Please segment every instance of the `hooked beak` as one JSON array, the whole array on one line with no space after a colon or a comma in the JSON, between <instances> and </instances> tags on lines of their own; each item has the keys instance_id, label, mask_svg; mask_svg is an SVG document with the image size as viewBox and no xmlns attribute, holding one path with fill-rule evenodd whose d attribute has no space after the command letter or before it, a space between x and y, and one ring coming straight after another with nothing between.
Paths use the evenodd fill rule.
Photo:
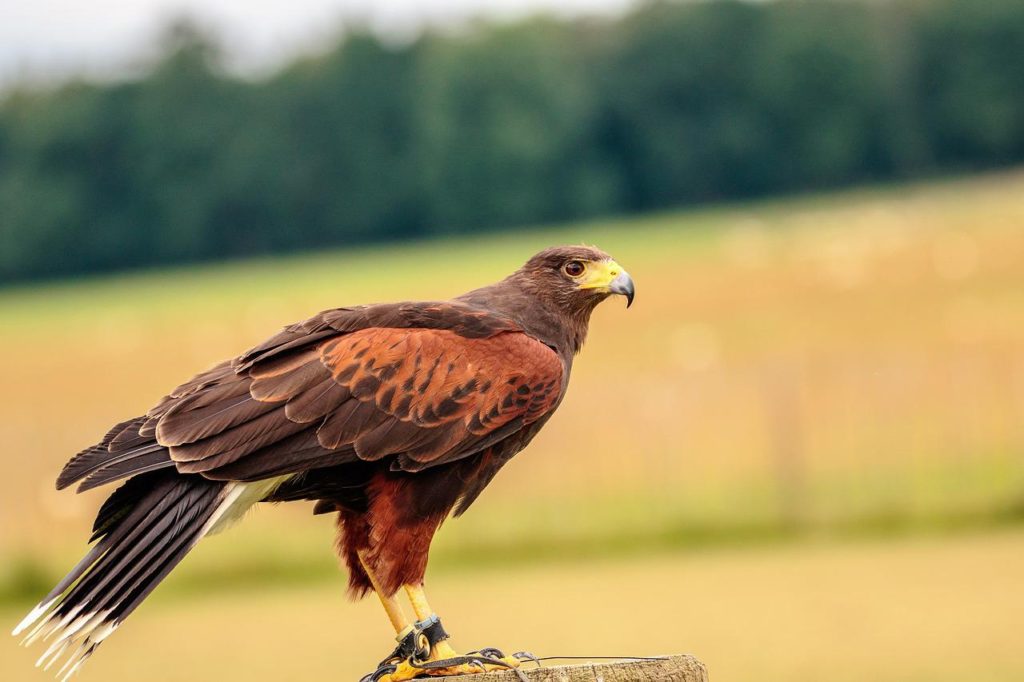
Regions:
<instances>
[{"instance_id":1,"label":"hooked beak","mask_svg":"<svg viewBox=\"0 0 1024 682\"><path fill-rule=\"evenodd\" d=\"M622 270L609 285L609 291L613 294L617 294L625 296L627 301L627 309L631 306L634 298L635 292L634 282L630 276L626 271Z\"/></svg>"},{"instance_id":2,"label":"hooked beak","mask_svg":"<svg viewBox=\"0 0 1024 682\"><path fill-rule=\"evenodd\" d=\"M608 260L591 263L587 272L579 284L579 289L595 289L625 296L627 300L627 308L632 304L635 292L633 280L621 266L613 260Z\"/></svg>"}]
</instances>

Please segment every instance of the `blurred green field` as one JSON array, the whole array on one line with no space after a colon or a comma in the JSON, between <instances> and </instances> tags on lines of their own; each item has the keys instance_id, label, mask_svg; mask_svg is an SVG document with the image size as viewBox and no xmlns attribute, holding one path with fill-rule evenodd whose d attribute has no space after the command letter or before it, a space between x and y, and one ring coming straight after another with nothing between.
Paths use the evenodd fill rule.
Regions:
<instances>
[{"instance_id":1,"label":"blurred green field","mask_svg":"<svg viewBox=\"0 0 1024 682\"><path fill-rule=\"evenodd\" d=\"M0 351L7 360L0 400L0 434L6 475L0 485L0 614L11 618L76 559L104 490L80 496L52 490L62 462L117 421L145 410L168 388L221 358L238 353L281 326L325 308L370 301L446 297L501 277L542 246L563 242L592 242L611 252L637 280L637 302L628 312L616 300L599 309L564 406L535 443L505 470L469 514L439 535L431 571L439 583L438 605L452 609L454 631L472 633L472 644L512 644L558 653L619 652L606 621L587 629L598 610L584 598L592 592L629 623L625 653L690 650L708 660L715 679L954 679L967 671L987 679L1017 679L1024 665L1010 654L1011 616L1022 559L1020 530L982 530L1019 522L1024 509L1024 172L530 230L511 234L101 278L0 290ZM299 505L266 511L197 552L111 642L84 679L132 679L136 660L154 665L153 680L260 678L361 672L386 646L385 624L373 605L345 606L331 548L331 522ZM831 540L676 554L677 549L798 537ZM25 652L3 657L2 679L34 679ZM931 540L837 542L837 538L886 534L911 537L926 530ZM158 633L174 633L182 648L159 643ZM968 528L963 536L935 533Z\"/></svg>"},{"instance_id":2,"label":"blurred green field","mask_svg":"<svg viewBox=\"0 0 1024 682\"><path fill-rule=\"evenodd\" d=\"M576 561L507 570L444 571L431 583L432 598L461 649L488 645L531 649L539 655L651 655L669 652L694 652L708 664L712 681L757 682L768 680L859 682L934 682L969 679L1012 682L1024 676L1019 640L1024 598L1019 579L1024 569L1024 533L1016 530L968 537L720 549L643 558ZM113 682L142 679L154 682L197 680L356 680L390 649L388 625L375 599L346 603L340 578L290 587L239 588L182 597L174 589L160 590L89 662L79 679ZM13 682L51 679L31 666L38 653L18 648L10 637L0 639L0 678ZM13 623L22 613L0 607L0 620ZM197 550L200 555L216 552L223 539Z\"/></svg>"}]
</instances>

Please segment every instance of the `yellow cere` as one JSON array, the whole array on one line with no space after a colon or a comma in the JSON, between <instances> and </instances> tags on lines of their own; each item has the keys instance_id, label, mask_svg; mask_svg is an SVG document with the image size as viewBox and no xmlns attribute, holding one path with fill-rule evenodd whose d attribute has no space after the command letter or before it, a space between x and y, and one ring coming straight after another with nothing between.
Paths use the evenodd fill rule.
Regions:
<instances>
[{"instance_id":1,"label":"yellow cere","mask_svg":"<svg viewBox=\"0 0 1024 682\"><path fill-rule=\"evenodd\" d=\"M623 272L623 268L615 261L610 259L602 261L592 261L587 263L587 268L578 285L579 289L609 288L616 277Z\"/></svg>"}]
</instances>

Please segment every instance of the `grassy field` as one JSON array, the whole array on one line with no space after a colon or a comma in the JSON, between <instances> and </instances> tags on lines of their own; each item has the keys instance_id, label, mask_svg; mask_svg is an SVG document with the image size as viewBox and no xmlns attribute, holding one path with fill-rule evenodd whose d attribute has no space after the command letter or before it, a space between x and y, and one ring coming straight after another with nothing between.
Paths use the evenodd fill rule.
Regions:
<instances>
[{"instance_id":1,"label":"grassy field","mask_svg":"<svg viewBox=\"0 0 1024 682\"><path fill-rule=\"evenodd\" d=\"M1019 614L1023 612L1024 532L1014 531L953 538L734 548L624 560L573 561L508 571L502 569L444 572L432 585L432 597L459 647L496 646L531 649L539 655L650 655L669 652L694 652L707 663L713 680L734 682L819 681L935 682L969 679L1010 682L1024 677L1024 661L1019 652ZM112 682L143 679L153 682L183 682L187 680L355 680L390 649L387 623L375 600L347 604L340 579L284 588L236 589L181 596L173 589L158 592L92 659L79 679ZM11 638L0 638L0 679L16 682L50 679L30 666L38 653L16 648ZM0 608L0 621L15 621L21 612Z\"/></svg>"},{"instance_id":2,"label":"grassy field","mask_svg":"<svg viewBox=\"0 0 1024 682\"><path fill-rule=\"evenodd\" d=\"M1016 173L523 231L513 234L129 275L0 290L0 351L6 359L0 402L0 437L5 474L0 486L0 609L11 618L75 560L104 490L80 496L53 491L53 479L68 456L97 439L111 423L146 410L168 388L221 358L239 353L285 324L325 308L361 302L450 296L501 277L542 246L568 242L597 243L632 272L639 291L632 310L613 302L599 309L564 406L530 449L506 468L470 514L441 532L432 564L441 597L473 644L512 644L572 653L619 650L606 623L587 629L598 609L583 598L593 590L611 612L630 619L627 654L689 649L708 659L717 679L953 679L957 670L988 679L1010 679L1023 672L1006 639L1014 631L999 591L1014 592L1022 556L1018 524L1024 510L1024 176ZM285 669L307 676L359 672L387 645L372 605L344 606L331 550L331 522L301 506L268 510L195 554L117 638L88 679L130 679L137 660L157 667L152 679L272 678ZM2 679L32 679L21 653L3 656ZM857 536L891 534L909 538L919 529L932 539L870 544ZM829 536L829 543L766 545L766 541ZM188 651L150 645L171 631ZM673 551L719 544L690 558ZM314 661L293 656L304 650L320 652ZM974 528L961 536L930 532ZM1000 534L978 528L1011 525Z\"/></svg>"}]
</instances>

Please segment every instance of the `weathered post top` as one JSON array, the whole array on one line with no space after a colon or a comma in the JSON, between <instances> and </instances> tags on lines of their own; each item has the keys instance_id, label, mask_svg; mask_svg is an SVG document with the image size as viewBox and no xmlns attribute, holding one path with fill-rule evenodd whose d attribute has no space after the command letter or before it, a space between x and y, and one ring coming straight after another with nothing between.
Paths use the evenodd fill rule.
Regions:
<instances>
[{"instance_id":1,"label":"weathered post top","mask_svg":"<svg viewBox=\"0 0 1024 682\"><path fill-rule=\"evenodd\" d=\"M518 670L508 670L472 675L473 682L521 682L524 678L530 682L708 682L708 674L705 665L691 655L672 655L663 657L586 663L571 665L538 667L525 662ZM436 678L437 682L466 682L467 676Z\"/></svg>"}]
</instances>

